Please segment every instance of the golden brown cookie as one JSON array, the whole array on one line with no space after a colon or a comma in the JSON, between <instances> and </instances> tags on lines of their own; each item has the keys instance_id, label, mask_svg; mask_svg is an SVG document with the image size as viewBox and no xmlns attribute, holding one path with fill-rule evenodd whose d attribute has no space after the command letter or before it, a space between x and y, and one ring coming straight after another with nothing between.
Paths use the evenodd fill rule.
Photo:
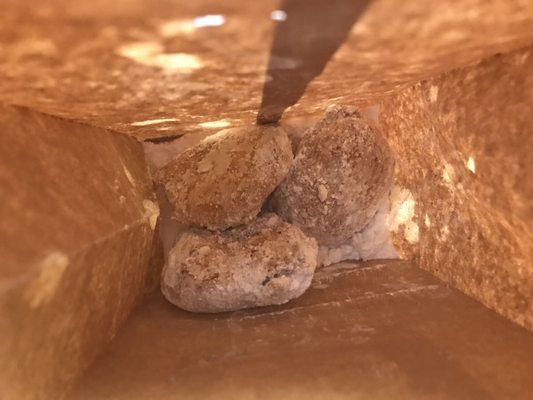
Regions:
<instances>
[{"instance_id":1,"label":"golden brown cookie","mask_svg":"<svg viewBox=\"0 0 533 400\"><path fill-rule=\"evenodd\" d=\"M358 231L362 230L376 212L379 201L390 188L393 170L393 158L387 143L383 136L367 123L358 112L353 109L344 107L336 107L329 110L326 114L304 137L300 143L298 152L286 178L273 194L271 203L272 209L287 221L299 227L307 234L316 238L321 245L340 245Z\"/></svg>"},{"instance_id":2,"label":"golden brown cookie","mask_svg":"<svg viewBox=\"0 0 533 400\"><path fill-rule=\"evenodd\" d=\"M277 215L271 213L259 217L250 224L221 232L214 232L203 229L193 228L182 235L170 253L168 261L163 271L161 283L162 292L169 301L185 310L197 312L218 312L235 310L259 306L282 304L303 294L310 284L316 267L318 247L315 240L306 236L301 230L281 220Z\"/></svg>"},{"instance_id":3,"label":"golden brown cookie","mask_svg":"<svg viewBox=\"0 0 533 400\"><path fill-rule=\"evenodd\" d=\"M156 180L164 185L167 196L177 218L183 224L205 227L212 230L221 230L250 222L258 215L265 200L268 196L285 177L293 158L290 142L286 133L279 127L270 127L251 126L223 130L182 153L156 173Z\"/></svg>"}]
</instances>

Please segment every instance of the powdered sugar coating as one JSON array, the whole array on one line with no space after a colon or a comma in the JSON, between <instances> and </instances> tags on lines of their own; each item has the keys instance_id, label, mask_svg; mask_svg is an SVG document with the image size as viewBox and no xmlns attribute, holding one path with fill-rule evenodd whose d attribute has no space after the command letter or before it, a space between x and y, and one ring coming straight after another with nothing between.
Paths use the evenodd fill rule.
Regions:
<instances>
[{"instance_id":1,"label":"powdered sugar coating","mask_svg":"<svg viewBox=\"0 0 533 400\"><path fill-rule=\"evenodd\" d=\"M318 247L315 240L306 236L301 230L281 220L277 215L271 213L259 217L250 224L221 232L213 232L202 229L193 228L182 235L170 253L168 262L164 269L161 284L163 293L170 302L188 311L201 312L218 312L285 303L303 294L310 285L317 262Z\"/></svg>"},{"instance_id":2,"label":"powdered sugar coating","mask_svg":"<svg viewBox=\"0 0 533 400\"><path fill-rule=\"evenodd\" d=\"M177 218L182 224L205 227L212 230L221 230L250 222L258 215L265 200L268 196L283 179L288 171L293 158L290 142L285 132L281 128L252 126L248 127L227 129L207 138L179 155L156 174L156 180L164 185L167 196Z\"/></svg>"},{"instance_id":3,"label":"powdered sugar coating","mask_svg":"<svg viewBox=\"0 0 533 400\"><path fill-rule=\"evenodd\" d=\"M336 107L327 111L324 118L320 121L305 135L300 144L298 152L287 176L272 196L271 208L287 221L299 227L307 234L316 238L321 245L335 246L343 243L355 233L363 229L377 211L379 201L390 188L393 170L393 158L387 143L380 133L368 124L355 109L344 107Z\"/></svg>"}]
</instances>

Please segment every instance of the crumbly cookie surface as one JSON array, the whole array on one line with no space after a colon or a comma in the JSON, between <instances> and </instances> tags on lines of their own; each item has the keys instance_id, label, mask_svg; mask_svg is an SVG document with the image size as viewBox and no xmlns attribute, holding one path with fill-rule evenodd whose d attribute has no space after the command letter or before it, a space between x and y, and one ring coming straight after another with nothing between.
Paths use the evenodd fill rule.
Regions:
<instances>
[{"instance_id":1,"label":"crumbly cookie surface","mask_svg":"<svg viewBox=\"0 0 533 400\"><path fill-rule=\"evenodd\" d=\"M164 185L167 197L172 205L177 219L183 224L203 227L213 230L221 230L250 222L258 215L265 200L283 179L288 171L293 158L290 141L284 131L277 127L250 126L223 130L182 153L156 173L156 180Z\"/></svg>"},{"instance_id":2,"label":"crumbly cookie surface","mask_svg":"<svg viewBox=\"0 0 533 400\"><path fill-rule=\"evenodd\" d=\"M188 311L203 312L218 312L285 303L303 294L310 285L317 262L318 247L315 240L306 236L300 229L283 221L276 214L270 213L259 217L248 225L220 232L213 232L203 229L193 228L182 235L170 253L168 262L164 269L161 284L163 293L170 302Z\"/></svg>"},{"instance_id":3,"label":"crumbly cookie surface","mask_svg":"<svg viewBox=\"0 0 533 400\"><path fill-rule=\"evenodd\" d=\"M316 124L303 138L293 163L285 179L272 195L271 208L287 221L299 227L307 234L316 238L320 244L331 246L339 245L366 226L376 212L380 200L390 188L394 164L392 155L385 139L354 109L343 107L337 107L328 111L323 119Z\"/></svg>"}]
</instances>

